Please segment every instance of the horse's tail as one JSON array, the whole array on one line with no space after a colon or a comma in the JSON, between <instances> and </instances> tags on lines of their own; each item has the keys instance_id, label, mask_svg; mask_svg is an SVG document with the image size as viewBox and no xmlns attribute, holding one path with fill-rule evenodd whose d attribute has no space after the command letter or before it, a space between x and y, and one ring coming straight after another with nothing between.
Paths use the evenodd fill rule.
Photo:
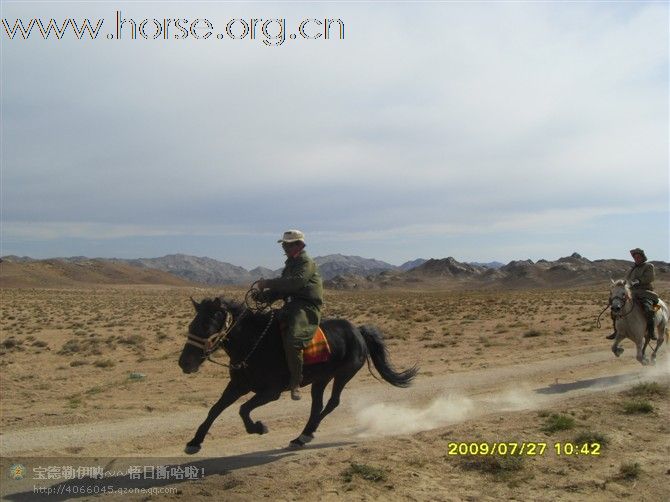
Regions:
<instances>
[{"instance_id":1,"label":"horse's tail","mask_svg":"<svg viewBox=\"0 0 670 502\"><path fill-rule=\"evenodd\" d=\"M377 370L385 381L397 387L408 387L418 372L418 367L415 365L408 369L399 372L394 370L388 360L388 351L382 337L382 335L376 327L363 325L358 327L362 334L374 365Z\"/></svg>"}]
</instances>

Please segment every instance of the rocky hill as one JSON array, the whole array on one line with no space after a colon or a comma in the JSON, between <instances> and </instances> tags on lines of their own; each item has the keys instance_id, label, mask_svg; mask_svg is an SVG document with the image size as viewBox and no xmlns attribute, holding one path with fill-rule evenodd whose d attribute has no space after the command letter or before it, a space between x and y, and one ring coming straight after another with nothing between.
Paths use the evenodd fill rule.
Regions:
<instances>
[{"instance_id":1,"label":"rocky hill","mask_svg":"<svg viewBox=\"0 0 670 502\"><path fill-rule=\"evenodd\" d=\"M192 282L211 285L237 284L250 283L254 280L250 272L239 266L206 257L199 257L182 254L174 254L156 258L146 258L126 260L114 260L114 261L126 263L140 268L160 270Z\"/></svg>"},{"instance_id":2,"label":"rocky hill","mask_svg":"<svg viewBox=\"0 0 670 502\"><path fill-rule=\"evenodd\" d=\"M489 265L480 265L459 262L452 257L441 259L430 259L406 272L388 271L375 276L349 275L338 276L326 281L326 286L335 289L365 289L395 287L476 288L524 288L569 287L606 283L611 279L624 278L633 263L625 260L590 260L574 252L571 256L560 258L555 261L539 260L535 263L531 260L517 260L496 268ZM651 261L655 266L657 281L670 281L670 264L659 261Z\"/></svg>"},{"instance_id":3,"label":"rocky hill","mask_svg":"<svg viewBox=\"0 0 670 502\"><path fill-rule=\"evenodd\" d=\"M419 258L414 260L408 261L400 265L399 269L403 271L407 271L417 267L421 265L427 261L428 260L421 258Z\"/></svg>"},{"instance_id":4,"label":"rocky hill","mask_svg":"<svg viewBox=\"0 0 670 502\"><path fill-rule=\"evenodd\" d=\"M384 271L397 269L397 267L379 260L363 258L358 256L347 256L339 254L333 254L329 255L316 257L315 261L319 267L323 279L329 279L339 275L376 275Z\"/></svg>"},{"instance_id":5,"label":"rocky hill","mask_svg":"<svg viewBox=\"0 0 670 502\"><path fill-rule=\"evenodd\" d=\"M262 277L267 279L279 276L282 269L273 270L265 267L257 267L249 271L244 268L214 259L180 254L175 254L158 258L130 260L118 260L136 266L161 270L194 282L211 285L238 284L249 284ZM396 267L382 261L354 256L347 256L339 254L315 257L323 279L329 279L338 275L356 274L373 275Z\"/></svg>"},{"instance_id":6,"label":"rocky hill","mask_svg":"<svg viewBox=\"0 0 670 502\"><path fill-rule=\"evenodd\" d=\"M453 257L426 260L420 259L407 263L407 271L382 261L338 254L314 258L319 265L325 286L332 289L372 289L396 287L463 288L515 288L568 287L601 283L625 276L631 265L629 260L590 260L574 253L570 256L553 261L514 260L498 268L495 262L484 264L459 262ZM270 278L278 276L281 271L258 267L251 270L209 258L175 254L157 258L128 260L112 259L92 259L81 257L36 260L26 257L8 256L3 258L0 276L4 288L19 285L51 287L84 283L119 284L165 284L180 285L191 284L224 285L231 284L248 285L261 277ZM670 264L653 260L658 280L670 280Z\"/></svg>"},{"instance_id":7,"label":"rocky hill","mask_svg":"<svg viewBox=\"0 0 670 502\"><path fill-rule=\"evenodd\" d=\"M158 270L143 269L123 263L115 263L108 260L83 258L73 261L58 259L35 260L31 259L14 260L10 257L4 257L0 265L0 287L68 287L97 284L142 284L184 286L192 284L171 274Z\"/></svg>"}]
</instances>

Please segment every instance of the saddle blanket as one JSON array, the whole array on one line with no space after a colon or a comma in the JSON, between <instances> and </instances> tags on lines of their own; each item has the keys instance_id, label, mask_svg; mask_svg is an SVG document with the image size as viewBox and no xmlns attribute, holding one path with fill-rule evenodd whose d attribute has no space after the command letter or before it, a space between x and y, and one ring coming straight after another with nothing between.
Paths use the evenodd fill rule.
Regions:
<instances>
[{"instance_id":1,"label":"saddle blanket","mask_svg":"<svg viewBox=\"0 0 670 502\"><path fill-rule=\"evenodd\" d=\"M303 361L304 365L308 365L315 364L327 361L330 357L331 351L324 333L320 327L317 328L313 337L309 344L303 349Z\"/></svg>"}]
</instances>

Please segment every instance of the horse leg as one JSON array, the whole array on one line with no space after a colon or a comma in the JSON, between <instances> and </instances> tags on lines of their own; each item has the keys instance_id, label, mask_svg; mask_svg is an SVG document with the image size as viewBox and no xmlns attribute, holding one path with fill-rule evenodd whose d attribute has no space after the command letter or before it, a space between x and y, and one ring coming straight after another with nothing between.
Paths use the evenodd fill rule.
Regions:
<instances>
[{"instance_id":1,"label":"horse leg","mask_svg":"<svg viewBox=\"0 0 670 502\"><path fill-rule=\"evenodd\" d=\"M660 347L664 343L666 335L666 326L663 324L658 326L657 333L657 340L658 340L654 349L651 356L651 360L654 365L656 358L657 352Z\"/></svg>"},{"instance_id":2,"label":"horse leg","mask_svg":"<svg viewBox=\"0 0 670 502\"><path fill-rule=\"evenodd\" d=\"M205 421L199 426L193 439L188 442L184 451L188 454L193 454L197 452L201 449L201 445L212 424L221 413L225 409L232 404L243 395L247 393L248 389L242 386L237 382L231 380L226 387L221 397L211 408Z\"/></svg>"},{"instance_id":3,"label":"horse leg","mask_svg":"<svg viewBox=\"0 0 670 502\"><path fill-rule=\"evenodd\" d=\"M345 386L353 377L361 367L352 368L352 370L348 373L336 375L334 381L331 396L325 407L322 411L315 427L315 430L324 418L330 413L339 405L341 392Z\"/></svg>"},{"instance_id":4,"label":"horse leg","mask_svg":"<svg viewBox=\"0 0 670 502\"><path fill-rule=\"evenodd\" d=\"M260 421L254 422L250 416L251 411L256 408L278 399L281 394L281 389L271 389L257 393L250 399L241 405L239 413L244 423L246 431L250 434L264 434L268 432L268 428Z\"/></svg>"},{"instance_id":5,"label":"horse leg","mask_svg":"<svg viewBox=\"0 0 670 502\"><path fill-rule=\"evenodd\" d=\"M289 447L301 447L313 440L313 434L318 426L320 419L320 415L323 408L323 395L326 387L330 380L330 378L323 380L314 382L311 387L311 397L312 399L310 415L306 425L299 437L293 440L289 443Z\"/></svg>"},{"instance_id":6,"label":"horse leg","mask_svg":"<svg viewBox=\"0 0 670 502\"><path fill-rule=\"evenodd\" d=\"M643 342L639 340L636 343L637 348L637 352L636 359L643 365L648 365L648 360L645 355L646 348L648 344L648 340L646 337Z\"/></svg>"}]
</instances>

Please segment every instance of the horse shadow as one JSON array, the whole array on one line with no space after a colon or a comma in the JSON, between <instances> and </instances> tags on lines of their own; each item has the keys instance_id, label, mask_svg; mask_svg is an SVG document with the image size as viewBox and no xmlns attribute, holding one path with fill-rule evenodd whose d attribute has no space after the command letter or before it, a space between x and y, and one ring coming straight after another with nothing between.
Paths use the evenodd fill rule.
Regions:
<instances>
[{"instance_id":1,"label":"horse shadow","mask_svg":"<svg viewBox=\"0 0 670 502\"><path fill-rule=\"evenodd\" d=\"M543 388L535 389L535 392L541 394L561 394L576 390L594 387L603 388L611 387L639 379L638 373L631 373L629 374L617 375L579 380L568 383L555 383Z\"/></svg>"},{"instance_id":2,"label":"horse shadow","mask_svg":"<svg viewBox=\"0 0 670 502\"><path fill-rule=\"evenodd\" d=\"M110 493L138 493L143 489L147 491L171 485L176 485L186 482L200 481L211 476L220 475L228 475L237 470L264 465L294 456L300 452L288 449L272 449L224 457L210 458L184 462L177 461L169 465L165 465L155 462L159 459L124 458L123 463L144 464L148 466L159 465L166 468L169 473L173 467L183 470L187 468L201 474L194 479L190 478L177 479L171 476L166 479L147 478L143 476L134 479L128 474L97 478L72 479L48 486L49 493L36 493L32 487L28 490L11 494L4 494L2 500L17 502L25 502L39 500L60 501L85 497L90 497L95 494ZM351 442L333 442L315 445L311 445L300 451L332 448L354 444ZM113 459L108 466L117 460Z\"/></svg>"}]
</instances>

